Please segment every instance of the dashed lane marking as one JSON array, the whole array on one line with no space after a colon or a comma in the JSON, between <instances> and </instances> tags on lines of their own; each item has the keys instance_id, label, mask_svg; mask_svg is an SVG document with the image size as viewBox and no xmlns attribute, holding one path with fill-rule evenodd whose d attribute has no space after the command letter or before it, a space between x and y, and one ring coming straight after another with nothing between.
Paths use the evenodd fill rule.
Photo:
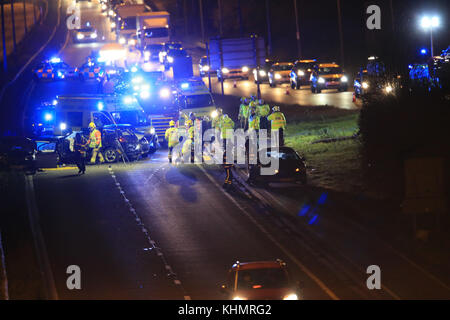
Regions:
<instances>
[{"instance_id":1,"label":"dashed lane marking","mask_svg":"<svg viewBox=\"0 0 450 320\"><path fill-rule=\"evenodd\" d=\"M134 208L130 200L127 198L125 193L121 187L113 170L111 167L108 167L108 171L113 179L115 184L119 190L121 195L122 195L123 199L128 206L129 210L133 215L138 223L138 225L142 226L141 231L144 233L148 243L150 244L151 248L146 248L148 252L154 250L163 262L165 269L168 273L168 276L171 277L176 285L180 286L181 290L186 294L186 291L182 285L181 281L177 277L176 273L174 273L171 267L166 260L160 248L157 246L155 241L151 238L148 230L143 224L141 219ZM184 300L191 300L190 296L184 295Z\"/></svg>"}]
</instances>

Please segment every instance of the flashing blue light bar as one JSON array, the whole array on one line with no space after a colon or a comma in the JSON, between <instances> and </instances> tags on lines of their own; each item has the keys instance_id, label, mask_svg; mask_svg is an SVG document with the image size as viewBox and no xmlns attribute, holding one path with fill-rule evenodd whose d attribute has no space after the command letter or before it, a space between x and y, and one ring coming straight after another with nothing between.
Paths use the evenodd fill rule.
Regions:
<instances>
[{"instance_id":1,"label":"flashing blue light bar","mask_svg":"<svg viewBox=\"0 0 450 320\"><path fill-rule=\"evenodd\" d=\"M51 121L53 119L53 115L50 113L46 113L44 116L45 121Z\"/></svg>"},{"instance_id":2,"label":"flashing blue light bar","mask_svg":"<svg viewBox=\"0 0 450 320\"><path fill-rule=\"evenodd\" d=\"M53 63L60 63L61 61L62 60L58 57L54 57L50 59L50 62Z\"/></svg>"},{"instance_id":3,"label":"flashing blue light bar","mask_svg":"<svg viewBox=\"0 0 450 320\"><path fill-rule=\"evenodd\" d=\"M125 96L123 100L124 104L131 104L133 101L133 97L129 96Z\"/></svg>"},{"instance_id":4,"label":"flashing blue light bar","mask_svg":"<svg viewBox=\"0 0 450 320\"><path fill-rule=\"evenodd\" d=\"M422 48L420 51L420 52L422 55L426 55L427 53L427 49L426 48Z\"/></svg>"},{"instance_id":5,"label":"flashing blue light bar","mask_svg":"<svg viewBox=\"0 0 450 320\"><path fill-rule=\"evenodd\" d=\"M132 71L133 73L138 71L137 67L135 66L134 65L131 69L131 73Z\"/></svg>"}]
</instances>

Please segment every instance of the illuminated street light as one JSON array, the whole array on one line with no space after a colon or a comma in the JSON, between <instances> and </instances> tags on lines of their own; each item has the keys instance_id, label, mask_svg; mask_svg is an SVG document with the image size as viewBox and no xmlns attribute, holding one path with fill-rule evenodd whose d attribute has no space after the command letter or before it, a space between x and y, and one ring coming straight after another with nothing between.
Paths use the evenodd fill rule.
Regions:
<instances>
[{"instance_id":1,"label":"illuminated street light","mask_svg":"<svg viewBox=\"0 0 450 320\"><path fill-rule=\"evenodd\" d=\"M431 57L435 56L434 55L433 46L433 28L436 28L440 26L440 21L439 17L435 16L431 17L425 16L421 19L421 27L426 30L430 29L430 41L431 53Z\"/></svg>"}]
</instances>

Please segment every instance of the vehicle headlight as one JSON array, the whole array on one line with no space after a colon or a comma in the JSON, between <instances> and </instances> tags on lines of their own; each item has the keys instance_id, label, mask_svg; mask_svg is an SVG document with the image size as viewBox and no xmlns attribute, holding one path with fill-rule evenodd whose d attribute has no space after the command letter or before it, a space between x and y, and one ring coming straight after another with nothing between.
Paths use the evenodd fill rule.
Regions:
<instances>
[{"instance_id":1,"label":"vehicle headlight","mask_svg":"<svg viewBox=\"0 0 450 320\"><path fill-rule=\"evenodd\" d=\"M347 82L348 80L349 79L345 76L342 76L341 79L342 82Z\"/></svg>"},{"instance_id":2,"label":"vehicle headlight","mask_svg":"<svg viewBox=\"0 0 450 320\"><path fill-rule=\"evenodd\" d=\"M266 72L264 70L260 70L259 73L259 75L263 77L266 76Z\"/></svg>"},{"instance_id":3,"label":"vehicle headlight","mask_svg":"<svg viewBox=\"0 0 450 320\"><path fill-rule=\"evenodd\" d=\"M204 65L206 66L202 66L202 71L206 71L206 72L210 70L208 69L210 69L208 65Z\"/></svg>"},{"instance_id":4,"label":"vehicle headlight","mask_svg":"<svg viewBox=\"0 0 450 320\"><path fill-rule=\"evenodd\" d=\"M218 117L218 112L215 110L211 112L211 117L214 118Z\"/></svg>"},{"instance_id":5,"label":"vehicle headlight","mask_svg":"<svg viewBox=\"0 0 450 320\"><path fill-rule=\"evenodd\" d=\"M302 70L298 70L297 74L299 75L297 76L304 76L305 74Z\"/></svg>"},{"instance_id":6,"label":"vehicle headlight","mask_svg":"<svg viewBox=\"0 0 450 320\"><path fill-rule=\"evenodd\" d=\"M280 74L276 73L275 75L275 79L281 79L282 78Z\"/></svg>"},{"instance_id":7,"label":"vehicle headlight","mask_svg":"<svg viewBox=\"0 0 450 320\"><path fill-rule=\"evenodd\" d=\"M242 72L248 72L249 70L250 69L246 66L245 65L242 69Z\"/></svg>"},{"instance_id":8,"label":"vehicle headlight","mask_svg":"<svg viewBox=\"0 0 450 320\"><path fill-rule=\"evenodd\" d=\"M165 98L169 97L170 93L169 89L165 88L164 88L160 90L159 94L161 98Z\"/></svg>"},{"instance_id":9,"label":"vehicle headlight","mask_svg":"<svg viewBox=\"0 0 450 320\"><path fill-rule=\"evenodd\" d=\"M44 117L46 121L51 121L53 118L52 114L50 113L46 113Z\"/></svg>"},{"instance_id":10,"label":"vehicle headlight","mask_svg":"<svg viewBox=\"0 0 450 320\"><path fill-rule=\"evenodd\" d=\"M385 87L385 88L386 93L391 93L393 90L392 86L388 85Z\"/></svg>"},{"instance_id":11,"label":"vehicle headlight","mask_svg":"<svg viewBox=\"0 0 450 320\"><path fill-rule=\"evenodd\" d=\"M322 83L321 84L325 83L325 79L323 78L318 78L318 83Z\"/></svg>"},{"instance_id":12,"label":"vehicle headlight","mask_svg":"<svg viewBox=\"0 0 450 320\"><path fill-rule=\"evenodd\" d=\"M229 73L229 69L227 68L222 68L222 72L225 74Z\"/></svg>"},{"instance_id":13,"label":"vehicle headlight","mask_svg":"<svg viewBox=\"0 0 450 320\"><path fill-rule=\"evenodd\" d=\"M235 296L234 295L233 300L247 300L247 298L240 296Z\"/></svg>"},{"instance_id":14,"label":"vehicle headlight","mask_svg":"<svg viewBox=\"0 0 450 320\"><path fill-rule=\"evenodd\" d=\"M80 40L84 39L84 35L80 33L77 34L77 39Z\"/></svg>"},{"instance_id":15,"label":"vehicle headlight","mask_svg":"<svg viewBox=\"0 0 450 320\"><path fill-rule=\"evenodd\" d=\"M150 96L150 92L148 91L141 91L140 94L140 98L143 99L148 99Z\"/></svg>"},{"instance_id":16,"label":"vehicle headlight","mask_svg":"<svg viewBox=\"0 0 450 320\"><path fill-rule=\"evenodd\" d=\"M96 39L97 37L97 33L93 33L93 35L92 33L90 37L93 39Z\"/></svg>"},{"instance_id":17,"label":"vehicle headlight","mask_svg":"<svg viewBox=\"0 0 450 320\"><path fill-rule=\"evenodd\" d=\"M168 55L167 60L169 63L173 63L174 62L174 58L170 56L169 57Z\"/></svg>"},{"instance_id":18,"label":"vehicle headlight","mask_svg":"<svg viewBox=\"0 0 450 320\"><path fill-rule=\"evenodd\" d=\"M116 23L114 22L112 22L110 26L112 27L110 28L116 28Z\"/></svg>"},{"instance_id":19,"label":"vehicle headlight","mask_svg":"<svg viewBox=\"0 0 450 320\"><path fill-rule=\"evenodd\" d=\"M125 96L127 97L124 97L123 102L126 104L131 104L133 101L133 97L129 96Z\"/></svg>"},{"instance_id":20,"label":"vehicle headlight","mask_svg":"<svg viewBox=\"0 0 450 320\"><path fill-rule=\"evenodd\" d=\"M367 82L362 82L362 88L364 89L368 89L369 85Z\"/></svg>"},{"instance_id":21,"label":"vehicle headlight","mask_svg":"<svg viewBox=\"0 0 450 320\"><path fill-rule=\"evenodd\" d=\"M297 294L293 293L287 295L282 299L285 300L298 300L298 298Z\"/></svg>"},{"instance_id":22,"label":"vehicle headlight","mask_svg":"<svg viewBox=\"0 0 450 320\"><path fill-rule=\"evenodd\" d=\"M143 80L143 78L141 77L136 77L132 78L132 83L137 84L142 82Z\"/></svg>"},{"instance_id":23,"label":"vehicle headlight","mask_svg":"<svg viewBox=\"0 0 450 320\"><path fill-rule=\"evenodd\" d=\"M65 130L67 129L67 124L65 123L60 123L60 130L64 131Z\"/></svg>"},{"instance_id":24,"label":"vehicle headlight","mask_svg":"<svg viewBox=\"0 0 450 320\"><path fill-rule=\"evenodd\" d=\"M120 38L119 39L119 44L123 44L122 45L126 43L126 39L122 37Z\"/></svg>"}]
</instances>

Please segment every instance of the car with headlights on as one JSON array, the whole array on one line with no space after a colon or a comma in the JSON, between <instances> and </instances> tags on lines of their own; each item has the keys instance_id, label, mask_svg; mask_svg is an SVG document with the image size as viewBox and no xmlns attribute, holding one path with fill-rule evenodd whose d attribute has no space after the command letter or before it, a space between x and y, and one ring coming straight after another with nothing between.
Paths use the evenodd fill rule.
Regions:
<instances>
[{"instance_id":1,"label":"car with headlights on","mask_svg":"<svg viewBox=\"0 0 450 320\"><path fill-rule=\"evenodd\" d=\"M317 63L316 59L305 59L301 60L296 60L290 74L290 84L292 89L300 89L301 85L310 85L310 80L311 74L315 67Z\"/></svg>"},{"instance_id":2,"label":"car with headlights on","mask_svg":"<svg viewBox=\"0 0 450 320\"><path fill-rule=\"evenodd\" d=\"M288 272L286 263L278 259L273 261L239 262L234 263L228 273L227 282L221 286L220 290L228 299L235 300L300 300L300 289L299 284L293 282Z\"/></svg>"},{"instance_id":3,"label":"car with headlights on","mask_svg":"<svg viewBox=\"0 0 450 320\"><path fill-rule=\"evenodd\" d=\"M257 164L249 165L248 170L248 182L252 184L260 184L265 185L269 183L283 183L288 182L295 183L299 182L303 184L307 184L306 160L302 157L292 148L283 146L273 150L269 148L263 149L259 151L259 155L264 155L265 159L258 157Z\"/></svg>"},{"instance_id":4,"label":"car with headlights on","mask_svg":"<svg viewBox=\"0 0 450 320\"><path fill-rule=\"evenodd\" d=\"M249 78L250 71L249 67L245 66L241 66L243 67L224 67L216 71L218 80L220 81L228 79L239 79L248 80Z\"/></svg>"},{"instance_id":5,"label":"car with headlights on","mask_svg":"<svg viewBox=\"0 0 450 320\"><path fill-rule=\"evenodd\" d=\"M293 66L293 63L285 62L278 62L273 64L269 70L268 74L268 78L269 84L272 87L276 87L277 84L285 83L290 81L290 73Z\"/></svg>"},{"instance_id":6,"label":"car with headlights on","mask_svg":"<svg viewBox=\"0 0 450 320\"><path fill-rule=\"evenodd\" d=\"M368 73L367 69L361 69L356 76L354 80L354 88L355 96L358 98L362 96L366 93L368 92L370 86L370 82L368 78Z\"/></svg>"},{"instance_id":7,"label":"car with headlights on","mask_svg":"<svg viewBox=\"0 0 450 320\"><path fill-rule=\"evenodd\" d=\"M344 73L342 69L338 64L332 63L323 63L316 66L311 75L311 93L321 93L322 90L327 89L336 89L340 92L347 91L348 89L348 77Z\"/></svg>"},{"instance_id":8,"label":"car with headlights on","mask_svg":"<svg viewBox=\"0 0 450 320\"><path fill-rule=\"evenodd\" d=\"M211 75L216 75L216 70L210 69L210 67L208 63L208 57L206 56L202 56L204 57L201 57L198 65L199 69L199 73L201 77L202 77L208 76L208 72Z\"/></svg>"},{"instance_id":9,"label":"car with headlights on","mask_svg":"<svg viewBox=\"0 0 450 320\"><path fill-rule=\"evenodd\" d=\"M270 69L274 63L275 62L269 59L265 59L265 63L261 66L260 65L259 69L255 68L252 70L255 83L260 83L267 82L268 80L268 74Z\"/></svg>"},{"instance_id":10,"label":"car with headlights on","mask_svg":"<svg viewBox=\"0 0 450 320\"><path fill-rule=\"evenodd\" d=\"M74 30L73 38L73 42L77 43L92 42L96 42L98 37L98 34L96 29L91 26L86 26L86 27Z\"/></svg>"}]
</instances>

